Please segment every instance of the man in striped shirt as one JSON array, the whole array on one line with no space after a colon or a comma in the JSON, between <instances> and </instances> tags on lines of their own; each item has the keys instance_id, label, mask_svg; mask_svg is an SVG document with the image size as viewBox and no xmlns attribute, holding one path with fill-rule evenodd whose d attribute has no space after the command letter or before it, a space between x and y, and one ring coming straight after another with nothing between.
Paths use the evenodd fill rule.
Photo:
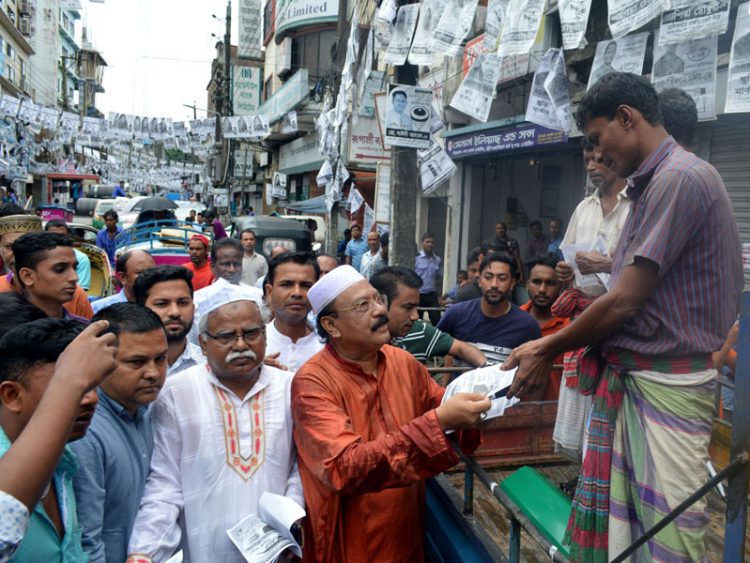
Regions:
<instances>
[{"instance_id":1,"label":"man in striped shirt","mask_svg":"<svg viewBox=\"0 0 750 563\"><path fill-rule=\"evenodd\" d=\"M719 349L738 312L743 281L740 240L729 197L720 176L711 165L681 148L663 127L656 90L643 77L617 72L602 78L582 99L577 116L579 127L611 162L610 167L621 177L629 179L627 194L633 204L613 259L610 291L595 301L567 329L517 348L504 367L520 366L509 396L527 393L541 383L542 376L557 353L597 343L602 353L597 364L582 358L580 389L596 395L587 433L589 444L580 477L568 530L572 540L571 559L586 561L613 559L646 530L652 527L705 482L716 379L710 353ZM633 554L639 560L699 561L705 557L705 533L709 522L701 499Z\"/></svg>"}]
</instances>

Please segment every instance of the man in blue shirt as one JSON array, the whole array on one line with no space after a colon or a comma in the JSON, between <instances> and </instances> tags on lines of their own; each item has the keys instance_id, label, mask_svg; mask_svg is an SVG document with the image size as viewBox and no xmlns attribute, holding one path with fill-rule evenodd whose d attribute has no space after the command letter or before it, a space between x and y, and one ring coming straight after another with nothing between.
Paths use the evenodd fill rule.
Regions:
<instances>
[{"instance_id":1,"label":"man in blue shirt","mask_svg":"<svg viewBox=\"0 0 750 563\"><path fill-rule=\"evenodd\" d=\"M134 302L136 301L134 290L135 281L142 272L156 266L155 261L147 251L136 249L130 250L120 255L117 259L115 268L117 277L122 285L122 290L115 294L92 302L92 309L95 314L105 308L117 303Z\"/></svg>"},{"instance_id":2,"label":"man in blue shirt","mask_svg":"<svg viewBox=\"0 0 750 563\"><path fill-rule=\"evenodd\" d=\"M550 241L548 247L548 253L554 256L559 260L563 259L562 253L560 250L560 246L563 240L563 220L556 218L550 220L549 225L549 229Z\"/></svg>"},{"instance_id":3,"label":"man in blue shirt","mask_svg":"<svg viewBox=\"0 0 750 563\"><path fill-rule=\"evenodd\" d=\"M87 435L71 446L78 459L79 469L74 481L78 515L83 531L82 544L92 563L122 562L127 559L127 545L149 472L153 441L148 405L156 399L166 377L168 348L165 330L159 317L149 309L133 303L114 304L95 315L92 321L105 320L109 322L109 330L118 337L118 348L115 358L117 365L115 371L98 387L99 405Z\"/></svg>"},{"instance_id":4,"label":"man in blue shirt","mask_svg":"<svg viewBox=\"0 0 750 563\"><path fill-rule=\"evenodd\" d=\"M422 235L422 250L415 258L415 271L422 278L423 282L422 286L419 291L420 295L419 307L440 307L437 288L438 277L441 273L441 258L434 253L434 236L430 233L426 233ZM437 325L441 316L439 311L429 311L428 315L433 326Z\"/></svg>"},{"instance_id":5,"label":"man in blue shirt","mask_svg":"<svg viewBox=\"0 0 750 563\"><path fill-rule=\"evenodd\" d=\"M120 197L127 197L127 195L123 188L125 184L125 181L119 181L119 182L115 184L115 187L113 191L113 198Z\"/></svg>"},{"instance_id":6,"label":"man in blue shirt","mask_svg":"<svg viewBox=\"0 0 750 563\"><path fill-rule=\"evenodd\" d=\"M111 266L115 267L116 236L123 231L117 224L119 218L117 213L113 210L109 210L104 213L103 217L105 222L105 227L98 232L96 239L96 245L107 253Z\"/></svg>"},{"instance_id":7,"label":"man in blue shirt","mask_svg":"<svg viewBox=\"0 0 750 563\"><path fill-rule=\"evenodd\" d=\"M351 226L351 239L347 244L344 252L346 264L352 265L358 272L360 268L362 256L368 249L368 244L362 237L362 229L357 223Z\"/></svg>"},{"instance_id":8,"label":"man in blue shirt","mask_svg":"<svg viewBox=\"0 0 750 563\"><path fill-rule=\"evenodd\" d=\"M479 285L483 297L455 304L448 309L438 325L439 329L460 340L470 342L485 354L489 363L502 364L513 349L524 343L541 337L541 331L538 323L530 315L511 303L510 298L516 282L515 260L508 253L493 253L483 259L480 265Z\"/></svg>"}]
</instances>

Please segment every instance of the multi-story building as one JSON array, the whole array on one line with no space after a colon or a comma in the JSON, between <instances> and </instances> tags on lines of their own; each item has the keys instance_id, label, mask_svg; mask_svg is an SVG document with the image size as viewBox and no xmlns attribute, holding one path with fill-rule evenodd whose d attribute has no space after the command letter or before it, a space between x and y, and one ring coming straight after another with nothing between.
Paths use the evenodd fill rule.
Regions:
<instances>
[{"instance_id":1,"label":"multi-story building","mask_svg":"<svg viewBox=\"0 0 750 563\"><path fill-rule=\"evenodd\" d=\"M32 0L1 0L0 5L0 89L3 93L15 96L30 95L29 74L29 58L35 53L29 41L32 31L31 19L33 8Z\"/></svg>"},{"instance_id":2,"label":"multi-story building","mask_svg":"<svg viewBox=\"0 0 750 563\"><path fill-rule=\"evenodd\" d=\"M79 78L77 74L77 58L80 48L76 40L76 32L75 28L76 22L81 18L79 10L65 9L60 9L59 18L59 30L58 34L59 40L57 72L55 74L57 78L56 91L56 99L58 104L65 109L70 109L74 107L74 97L78 87Z\"/></svg>"}]
</instances>

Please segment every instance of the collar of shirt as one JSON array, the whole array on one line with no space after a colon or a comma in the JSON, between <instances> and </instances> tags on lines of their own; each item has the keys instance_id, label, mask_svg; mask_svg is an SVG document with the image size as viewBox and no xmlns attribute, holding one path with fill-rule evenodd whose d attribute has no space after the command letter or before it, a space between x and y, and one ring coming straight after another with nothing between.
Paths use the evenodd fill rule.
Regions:
<instances>
[{"instance_id":1,"label":"collar of shirt","mask_svg":"<svg viewBox=\"0 0 750 563\"><path fill-rule=\"evenodd\" d=\"M172 374L192 366L205 362L205 358L200 347L188 341L187 340L185 349L182 353L171 366L168 366L168 375Z\"/></svg>"},{"instance_id":2,"label":"collar of shirt","mask_svg":"<svg viewBox=\"0 0 750 563\"><path fill-rule=\"evenodd\" d=\"M539 326L543 334L548 333L553 330L566 324L568 319L561 317L554 316L543 325ZM530 299L528 302L518 307L520 309L530 314L533 304Z\"/></svg>"},{"instance_id":3,"label":"collar of shirt","mask_svg":"<svg viewBox=\"0 0 750 563\"><path fill-rule=\"evenodd\" d=\"M345 367L359 375L366 378L371 378L380 379L380 376L386 368L386 357L382 350L383 349L378 350L377 376L374 376L365 372L359 364L346 359L339 355L335 349L330 343L326 343L324 350L331 354L335 360L337 362L341 364Z\"/></svg>"},{"instance_id":4,"label":"collar of shirt","mask_svg":"<svg viewBox=\"0 0 750 563\"><path fill-rule=\"evenodd\" d=\"M143 418L148 410L148 407L144 406L137 409L135 416L130 415L126 408L106 394L101 388L97 388L97 392L99 399L98 409L103 409L110 412L118 418L131 422L140 422Z\"/></svg>"},{"instance_id":5,"label":"collar of shirt","mask_svg":"<svg viewBox=\"0 0 750 563\"><path fill-rule=\"evenodd\" d=\"M657 167L672 151L677 146L676 142L670 135L644 160L633 175L628 179L627 196L634 201L638 199L645 189L650 181Z\"/></svg>"},{"instance_id":6,"label":"collar of shirt","mask_svg":"<svg viewBox=\"0 0 750 563\"><path fill-rule=\"evenodd\" d=\"M238 400L243 404L257 394L270 385L269 379L270 375L268 370L264 369L264 366L261 364L260 374L257 380L253 386L244 397L239 397L219 380L211 370L210 366L206 362L205 366L209 376L208 378L210 383L214 386L219 388Z\"/></svg>"}]
</instances>

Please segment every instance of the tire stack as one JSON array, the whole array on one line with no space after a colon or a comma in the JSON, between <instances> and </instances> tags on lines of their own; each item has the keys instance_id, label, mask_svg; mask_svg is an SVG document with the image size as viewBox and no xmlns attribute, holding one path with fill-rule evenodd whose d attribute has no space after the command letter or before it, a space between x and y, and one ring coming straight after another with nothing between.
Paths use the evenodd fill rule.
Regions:
<instances>
[{"instance_id":1,"label":"tire stack","mask_svg":"<svg viewBox=\"0 0 750 563\"><path fill-rule=\"evenodd\" d=\"M75 213L78 215L89 216L93 216L95 208L99 200L99 199L92 197L85 197L77 199Z\"/></svg>"}]
</instances>

